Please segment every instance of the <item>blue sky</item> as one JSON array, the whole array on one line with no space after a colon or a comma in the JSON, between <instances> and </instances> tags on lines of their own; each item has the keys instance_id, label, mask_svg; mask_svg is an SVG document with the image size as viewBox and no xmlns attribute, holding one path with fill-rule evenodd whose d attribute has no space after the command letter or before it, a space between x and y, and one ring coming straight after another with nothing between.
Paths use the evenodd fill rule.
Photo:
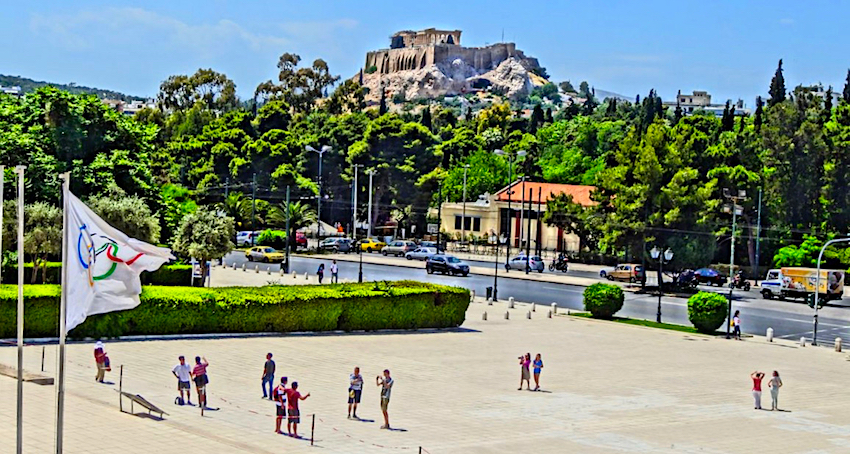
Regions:
<instances>
[{"instance_id":1,"label":"blue sky","mask_svg":"<svg viewBox=\"0 0 850 454\"><path fill-rule=\"evenodd\" d=\"M45 80L108 88L143 96L154 96L160 82L170 75L190 73L200 67L212 67L235 80L240 96L249 97L258 83L275 77L277 57L284 52L299 53L306 62L324 57L333 73L351 77L362 66L366 51L387 46L389 35L398 30L434 27L463 30L462 43L476 46L500 41L502 33L528 55L537 57L556 82L567 79L630 96L655 88L667 100L678 91L708 90L717 102L741 96L749 106L757 94L765 94L778 59L784 57L787 86L820 82L841 90L850 60L845 48L850 32L840 21L850 16L850 1L720 1L710 2L654 0L573 2L464 1L305 1L151 0L144 2L42 0L38 2L7 2L0 11L0 37L3 43L0 73Z\"/></svg>"}]
</instances>

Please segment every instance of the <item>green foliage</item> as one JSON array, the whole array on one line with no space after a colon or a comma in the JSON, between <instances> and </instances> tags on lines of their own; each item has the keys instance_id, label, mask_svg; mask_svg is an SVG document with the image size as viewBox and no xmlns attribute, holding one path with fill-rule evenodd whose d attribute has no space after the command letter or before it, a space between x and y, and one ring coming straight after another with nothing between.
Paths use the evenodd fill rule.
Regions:
<instances>
[{"instance_id":1,"label":"green foliage","mask_svg":"<svg viewBox=\"0 0 850 454\"><path fill-rule=\"evenodd\" d=\"M62 241L62 211L58 208L43 202L37 202L24 207L24 252L32 256L33 270L31 282L35 283L41 263L46 261L49 255L57 256L60 252Z\"/></svg>"},{"instance_id":2,"label":"green foliage","mask_svg":"<svg viewBox=\"0 0 850 454\"><path fill-rule=\"evenodd\" d=\"M600 283L596 283L586 288L583 293L583 297L585 310L589 311L595 318L610 319L622 308L624 301L624 293L621 287L617 285Z\"/></svg>"},{"instance_id":3,"label":"green foliage","mask_svg":"<svg viewBox=\"0 0 850 454\"><path fill-rule=\"evenodd\" d=\"M371 74L377 71L377 66L373 65L367 67L364 72L367 74Z\"/></svg>"},{"instance_id":4,"label":"green foliage","mask_svg":"<svg viewBox=\"0 0 850 454\"><path fill-rule=\"evenodd\" d=\"M146 285L177 286L189 286L191 281L191 275L192 269L191 265L175 264L162 265L157 271L141 273L141 282ZM61 262L42 262L39 268L42 274L42 283L51 284L57 284L61 283ZM3 264L3 272L2 279L4 284L17 284L17 263L13 261ZM24 263L24 283L32 281L34 268L32 263Z\"/></svg>"},{"instance_id":5,"label":"green foliage","mask_svg":"<svg viewBox=\"0 0 850 454\"><path fill-rule=\"evenodd\" d=\"M115 197L105 196L96 196L89 199L86 203L88 207L110 225L129 236L148 243L156 244L160 237L160 224L147 205L142 199L134 196L129 197L120 195Z\"/></svg>"},{"instance_id":6,"label":"green foliage","mask_svg":"<svg viewBox=\"0 0 850 454\"><path fill-rule=\"evenodd\" d=\"M203 207L183 218L173 241L173 250L179 254L197 259L201 264L201 275L206 277L206 262L222 258L234 248L232 241L236 234L233 219L226 216L220 216L216 211Z\"/></svg>"},{"instance_id":7,"label":"green foliage","mask_svg":"<svg viewBox=\"0 0 850 454\"><path fill-rule=\"evenodd\" d=\"M170 264L162 266L154 272L146 272L141 274L141 282L145 285L168 286L189 286L192 281L192 265L184 264Z\"/></svg>"},{"instance_id":8,"label":"green foliage","mask_svg":"<svg viewBox=\"0 0 850 454\"><path fill-rule=\"evenodd\" d=\"M286 243L286 232L282 230L273 230L267 229L262 231L257 240L257 245L262 246L269 246L281 250L285 249Z\"/></svg>"},{"instance_id":9,"label":"green foliage","mask_svg":"<svg viewBox=\"0 0 850 454\"><path fill-rule=\"evenodd\" d=\"M780 59L774 76L770 84L768 104L771 107L786 100L786 90L784 80L782 64L783 64L782 59Z\"/></svg>"},{"instance_id":10,"label":"green foliage","mask_svg":"<svg viewBox=\"0 0 850 454\"><path fill-rule=\"evenodd\" d=\"M727 300L722 295L712 292L699 292L688 298L688 312L689 320L700 333L713 334L723 323L727 315Z\"/></svg>"},{"instance_id":11,"label":"green foliage","mask_svg":"<svg viewBox=\"0 0 850 454\"><path fill-rule=\"evenodd\" d=\"M104 89L95 88L73 84L60 84L42 81L36 81L32 79L16 76L4 75L0 75L0 86L10 87L19 86L24 94L32 92L43 87L48 86L77 95L94 95L101 99L116 99L124 101L140 100L144 100L144 98Z\"/></svg>"},{"instance_id":12,"label":"green foliage","mask_svg":"<svg viewBox=\"0 0 850 454\"><path fill-rule=\"evenodd\" d=\"M309 286L276 286L240 288L143 287L140 306L130 310L92 316L70 333L72 337L111 337L127 335L142 335L316 331L439 328L450 328L462 325L469 302L469 293L467 289L404 281L387 288L376 288L374 283ZM57 285L25 286L26 312L25 337L56 337L60 289ZM0 290L0 337L14 337L17 287L4 285Z\"/></svg>"}]
</instances>

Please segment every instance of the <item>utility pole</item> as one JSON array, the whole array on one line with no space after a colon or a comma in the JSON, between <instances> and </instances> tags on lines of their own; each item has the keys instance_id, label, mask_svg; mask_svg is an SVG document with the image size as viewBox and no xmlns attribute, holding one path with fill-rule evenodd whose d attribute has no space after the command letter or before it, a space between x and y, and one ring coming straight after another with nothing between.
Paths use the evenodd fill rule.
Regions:
<instances>
[{"instance_id":1,"label":"utility pole","mask_svg":"<svg viewBox=\"0 0 850 454\"><path fill-rule=\"evenodd\" d=\"M369 175L369 190L368 211L367 213L369 226L368 229L368 237L371 238L372 236L372 226L373 222L372 213L372 199L373 197L372 192L373 176L375 172L374 169L370 169L365 172Z\"/></svg>"},{"instance_id":2,"label":"utility pole","mask_svg":"<svg viewBox=\"0 0 850 454\"><path fill-rule=\"evenodd\" d=\"M742 190L738 190L737 195L731 195L731 193L728 189L724 188L723 193L724 196L732 201L731 207L732 217L732 234L730 244L729 294L728 295L727 332L727 339L731 338L730 332L731 328L733 288L735 287L732 284L734 276L734 265L735 243L736 224L738 209L739 208L738 201L746 199L746 192ZM724 207L724 212L728 207L728 205Z\"/></svg>"},{"instance_id":3,"label":"utility pole","mask_svg":"<svg viewBox=\"0 0 850 454\"><path fill-rule=\"evenodd\" d=\"M525 202L524 198L525 196L525 177L523 174L522 181L520 204L520 221L519 225L520 231L518 246L521 255L523 247L523 240L525 236L524 234Z\"/></svg>"},{"instance_id":4,"label":"utility pole","mask_svg":"<svg viewBox=\"0 0 850 454\"><path fill-rule=\"evenodd\" d=\"M307 145L304 150L315 152L319 155L318 172L317 182L318 182L317 216L317 236L320 240L322 231L321 210L321 203L323 195L323 185L322 170L323 154L327 152L332 151L332 147L327 145L323 146L319 149L315 149L314 147Z\"/></svg>"},{"instance_id":5,"label":"utility pole","mask_svg":"<svg viewBox=\"0 0 850 454\"><path fill-rule=\"evenodd\" d=\"M538 189L537 219L536 250L536 255L542 255L542 222L541 213L542 205L541 207L542 199L542 185Z\"/></svg>"},{"instance_id":6,"label":"utility pole","mask_svg":"<svg viewBox=\"0 0 850 454\"><path fill-rule=\"evenodd\" d=\"M254 246L255 244L256 220L256 177L256 173L254 173L252 179L252 224L251 241L251 245Z\"/></svg>"},{"instance_id":7,"label":"utility pole","mask_svg":"<svg viewBox=\"0 0 850 454\"><path fill-rule=\"evenodd\" d=\"M513 165L519 157L524 156L528 153L524 150L517 151L514 157L500 149L496 149L493 153L499 156L503 156L507 158L509 166L509 184L507 189L508 195L507 236L506 249L506 260L505 264L507 265L510 258L511 237L512 229L513 215L511 206L513 189L513 177L512 173ZM509 271L506 267L506 273ZM497 233L497 239L498 237L498 231Z\"/></svg>"},{"instance_id":8,"label":"utility pole","mask_svg":"<svg viewBox=\"0 0 850 454\"><path fill-rule=\"evenodd\" d=\"M438 196L438 224L437 245L437 249L438 253L441 250L442 244L441 223L442 224L441 210L442 206L442 179L439 183Z\"/></svg>"},{"instance_id":9,"label":"utility pole","mask_svg":"<svg viewBox=\"0 0 850 454\"><path fill-rule=\"evenodd\" d=\"M527 259L526 273L528 275L531 261L530 251L531 235L531 210L533 195L533 189L529 187L528 194L529 199L528 204L527 227L526 255Z\"/></svg>"},{"instance_id":10,"label":"utility pole","mask_svg":"<svg viewBox=\"0 0 850 454\"><path fill-rule=\"evenodd\" d=\"M284 273L288 274L290 269L290 246L294 238L290 237L290 187L291 186L287 185L286 190L286 198L285 211L286 221L285 225L286 231L285 263L284 269Z\"/></svg>"},{"instance_id":11,"label":"utility pole","mask_svg":"<svg viewBox=\"0 0 850 454\"><path fill-rule=\"evenodd\" d=\"M357 223L357 213L356 213L358 201L358 172L359 168L364 166L361 164L353 164L354 177L352 191L353 204L352 207L352 231L351 229L352 240L356 239Z\"/></svg>"},{"instance_id":12,"label":"utility pole","mask_svg":"<svg viewBox=\"0 0 850 454\"><path fill-rule=\"evenodd\" d=\"M762 194L762 189L760 187L759 192L758 206L757 217L757 223L756 242L754 272L755 285L758 286L759 274L759 266L760 262L759 259L760 243L761 221Z\"/></svg>"},{"instance_id":13,"label":"utility pole","mask_svg":"<svg viewBox=\"0 0 850 454\"><path fill-rule=\"evenodd\" d=\"M463 206L462 211L462 230L461 245L466 241L466 213L467 185L467 171L471 165L467 164L464 165L463 188L463 198L462 202Z\"/></svg>"}]
</instances>

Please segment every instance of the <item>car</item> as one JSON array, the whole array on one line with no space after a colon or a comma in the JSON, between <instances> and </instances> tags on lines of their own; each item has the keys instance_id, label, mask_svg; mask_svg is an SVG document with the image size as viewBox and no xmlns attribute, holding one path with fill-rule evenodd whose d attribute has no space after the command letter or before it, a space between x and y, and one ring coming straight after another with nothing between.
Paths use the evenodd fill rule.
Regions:
<instances>
[{"instance_id":1,"label":"car","mask_svg":"<svg viewBox=\"0 0 850 454\"><path fill-rule=\"evenodd\" d=\"M414 260L412 259L421 260L426 260L430 257L438 253L437 249L432 247L420 247L416 249L405 254L405 258L409 260Z\"/></svg>"},{"instance_id":2,"label":"car","mask_svg":"<svg viewBox=\"0 0 850 454\"><path fill-rule=\"evenodd\" d=\"M419 243L419 247L423 247L434 248L442 252L444 248L439 248L436 241L422 241Z\"/></svg>"},{"instance_id":3,"label":"car","mask_svg":"<svg viewBox=\"0 0 850 454\"><path fill-rule=\"evenodd\" d=\"M351 239L345 238L340 238L336 237L334 238L327 238L319 243L318 249L321 251L341 252L346 253L353 251L353 243Z\"/></svg>"},{"instance_id":4,"label":"car","mask_svg":"<svg viewBox=\"0 0 850 454\"><path fill-rule=\"evenodd\" d=\"M521 255L510 260L505 265L506 270L518 269L521 270L537 271L541 274L545 267L542 257L536 256L531 256L529 261L529 256Z\"/></svg>"},{"instance_id":5,"label":"car","mask_svg":"<svg viewBox=\"0 0 850 454\"><path fill-rule=\"evenodd\" d=\"M373 238L366 238L360 242L360 247L361 251L370 253L374 251L379 253L386 245L386 243L377 240Z\"/></svg>"},{"instance_id":6,"label":"car","mask_svg":"<svg viewBox=\"0 0 850 454\"><path fill-rule=\"evenodd\" d=\"M305 233L301 232L296 232L296 249L299 247L307 248L308 244L308 241L306 236Z\"/></svg>"},{"instance_id":7,"label":"car","mask_svg":"<svg viewBox=\"0 0 850 454\"><path fill-rule=\"evenodd\" d=\"M727 278L719 273L718 271L710 268L700 268L694 272L694 277L698 283L703 284L722 286L727 282Z\"/></svg>"},{"instance_id":8,"label":"car","mask_svg":"<svg viewBox=\"0 0 850 454\"><path fill-rule=\"evenodd\" d=\"M253 247L246 251L246 258L250 261L256 261L268 263L275 262L283 262L285 259L285 254L273 248L265 246L259 246L257 247Z\"/></svg>"},{"instance_id":9,"label":"car","mask_svg":"<svg viewBox=\"0 0 850 454\"><path fill-rule=\"evenodd\" d=\"M600 278L606 279L609 274L614 271L615 267L607 267L600 269L599 274Z\"/></svg>"},{"instance_id":10,"label":"car","mask_svg":"<svg viewBox=\"0 0 850 454\"><path fill-rule=\"evenodd\" d=\"M645 278L644 273L643 266L638 264L619 264L611 271L606 274L607 279L611 281L617 280L632 283L640 282Z\"/></svg>"},{"instance_id":11,"label":"car","mask_svg":"<svg viewBox=\"0 0 850 454\"><path fill-rule=\"evenodd\" d=\"M236 238L236 243L237 247L252 246L257 239L258 239L261 232L257 231L256 232L248 231L238 231Z\"/></svg>"},{"instance_id":12,"label":"car","mask_svg":"<svg viewBox=\"0 0 850 454\"><path fill-rule=\"evenodd\" d=\"M436 254L427 259L426 266L426 270L428 274L432 274L435 272L439 272L443 274L450 274L455 275L459 274L465 277L469 274L469 265L456 257L450 255Z\"/></svg>"},{"instance_id":13,"label":"car","mask_svg":"<svg viewBox=\"0 0 850 454\"><path fill-rule=\"evenodd\" d=\"M406 240L398 240L392 242L388 244L382 248L381 253L385 256L391 255L398 256L404 256L408 252L415 250L417 246L415 242Z\"/></svg>"}]
</instances>

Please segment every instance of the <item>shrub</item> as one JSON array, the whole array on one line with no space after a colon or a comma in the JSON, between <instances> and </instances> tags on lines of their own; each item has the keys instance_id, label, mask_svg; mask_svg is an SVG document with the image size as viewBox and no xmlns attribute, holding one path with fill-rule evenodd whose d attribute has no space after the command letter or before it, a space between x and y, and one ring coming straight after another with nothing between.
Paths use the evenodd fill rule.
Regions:
<instances>
[{"instance_id":1,"label":"shrub","mask_svg":"<svg viewBox=\"0 0 850 454\"><path fill-rule=\"evenodd\" d=\"M141 278L141 282L146 285L179 286L189 286L191 282L191 274L192 270L191 265L179 264L163 265L160 269L150 273L142 273ZM40 265L43 269L46 284L57 284L61 283L61 262L46 262ZM17 268L16 264L7 264L3 269L2 282L5 284L17 284ZM29 284L31 277L33 264L30 262L24 263L24 282Z\"/></svg>"},{"instance_id":2,"label":"shrub","mask_svg":"<svg viewBox=\"0 0 850 454\"><path fill-rule=\"evenodd\" d=\"M688 298L688 313L690 321L698 331L709 334L714 333L723 323L726 318L727 312L727 301L725 297L717 293L709 292L700 292Z\"/></svg>"},{"instance_id":3,"label":"shrub","mask_svg":"<svg viewBox=\"0 0 850 454\"><path fill-rule=\"evenodd\" d=\"M371 74L377 71L377 67L376 65L372 65L368 67L367 67L364 72L367 74Z\"/></svg>"},{"instance_id":4,"label":"shrub","mask_svg":"<svg viewBox=\"0 0 850 454\"><path fill-rule=\"evenodd\" d=\"M69 333L73 338L196 333L234 333L437 328L457 327L463 322L469 302L469 293L466 289L408 281L401 281L385 285L373 283L308 286L276 286L241 288L204 288L144 286L140 305L135 309L92 316ZM26 308L25 335L29 337L53 337L57 335L60 288L54 285L29 285L25 287ZM0 291L0 338L14 337L16 330L17 286L1 286Z\"/></svg>"},{"instance_id":5,"label":"shrub","mask_svg":"<svg viewBox=\"0 0 850 454\"><path fill-rule=\"evenodd\" d=\"M267 229L267 230L262 231L257 240L257 245L270 246L276 249L283 250L286 245L286 232L282 230L271 230Z\"/></svg>"},{"instance_id":6,"label":"shrub","mask_svg":"<svg viewBox=\"0 0 850 454\"><path fill-rule=\"evenodd\" d=\"M600 283L596 283L586 288L583 294L585 310L589 311L595 318L611 319L622 307L624 300L624 294L622 288L616 285Z\"/></svg>"}]
</instances>

